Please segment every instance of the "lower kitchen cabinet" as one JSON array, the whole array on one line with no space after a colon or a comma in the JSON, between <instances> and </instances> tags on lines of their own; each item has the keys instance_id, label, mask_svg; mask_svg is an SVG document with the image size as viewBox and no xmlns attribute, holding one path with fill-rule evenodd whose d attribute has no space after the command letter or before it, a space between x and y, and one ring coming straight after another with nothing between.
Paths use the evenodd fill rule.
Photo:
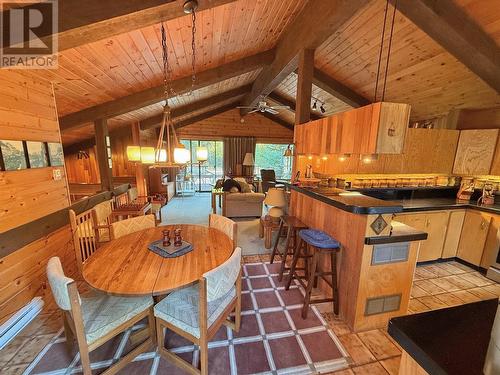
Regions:
<instances>
[{"instance_id":1,"label":"lower kitchen cabinet","mask_svg":"<svg viewBox=\"0 0 500 375\"><path fill-rule=\"evenodd\" d=\"M464 221L457 252L457 257L470 263L477 266L480 266L489 230L492 217L491 215L477 211L467 210Z\"/></svg>"},{"instance_id":2,"label":"lower kitchen cabinet","mask_svg":"<svg viewBox=\"0 0 500 375\"><path fill-rule=\"evenodd\" d=\"M466 210L455 210L450 212L449 220L446 233L444 245L443 247L442 258L452 258L457 256L457 252L463 226Z\"/></svg>"},{"instance_id":3,"label":"lower kitchen cabinet","mask_svg":"<svg viewBox=\"0 0 500 375\"><path fill-rule=\"evenodd\" d=\"M481 261L481 267L486 269L496 262L497 255L499 250L500 243L500 239L498 231L500 230L500 215L492 215L492 217L489 228L488 233L485 244L483 254Z\"/></svg>"}]
</instances>

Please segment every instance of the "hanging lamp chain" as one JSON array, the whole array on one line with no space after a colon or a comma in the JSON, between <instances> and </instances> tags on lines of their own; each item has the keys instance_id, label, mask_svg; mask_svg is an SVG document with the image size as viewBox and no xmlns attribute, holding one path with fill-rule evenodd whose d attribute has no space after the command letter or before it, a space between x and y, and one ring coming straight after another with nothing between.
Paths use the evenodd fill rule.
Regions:
<instances>
[{"instance_id":1,"label":"hanging lamp chain","mask_svg":"<svg viewBox=\"0 0 500 375\"><path fill-rule=\"evenodd\" d=\"M191 13L192 17L192 39L191 43L192 53L192 59L191 63L192 73L191 79L192 83L191 88L189 95L193 93L195 87L196 81L196 40L195 38L197 29L196 28L196 10L194 7Z\"/></svg>"}]
</instances>

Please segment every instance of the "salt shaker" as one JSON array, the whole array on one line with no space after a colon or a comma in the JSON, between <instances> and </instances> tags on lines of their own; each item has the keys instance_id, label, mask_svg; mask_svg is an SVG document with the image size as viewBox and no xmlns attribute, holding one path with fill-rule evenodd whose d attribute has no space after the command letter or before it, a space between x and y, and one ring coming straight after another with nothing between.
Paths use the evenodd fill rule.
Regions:
<instances>
[{"instance_id":1,"label":"salt shaker","mask_svg":"<svg viewBox=\"0 0 500 375\"><path fill-rule=\"evenodd\" d=\"M170 236L170 231L168 230L163 230L163 240L162 245L165 247L167 247L171 245Z\"/></svg>"},{"instance_id":2,"label":"salt shaker","mask_svg":"<svg viewBox=\"0 0 500 375\"><path fill-rule=\"evenodd\" d=\"M176 228L174 232L174 246L176 246L177 247L182 245L181 229L180 228Z\"/></svg>"}]
</instances>

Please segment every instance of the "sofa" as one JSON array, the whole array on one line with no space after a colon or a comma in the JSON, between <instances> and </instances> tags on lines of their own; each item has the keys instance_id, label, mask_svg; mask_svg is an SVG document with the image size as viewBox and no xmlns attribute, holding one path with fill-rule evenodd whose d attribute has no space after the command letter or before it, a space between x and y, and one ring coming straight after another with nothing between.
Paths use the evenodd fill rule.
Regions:
<instances>
[{"instance_id":1,"label":"sofa","mask_svg":"<svg viewBox=\"0 0 500 375\"><path fill-rule=\"evenodd\" d=\"M262 214L263 202L266 194L254 192L252 187L246 183L245 179L234 178L241 185L241 192L235 191L225 192L223 196L222 208L223 216L230 217L260 217Z\"/></svg>"}]
</instances>

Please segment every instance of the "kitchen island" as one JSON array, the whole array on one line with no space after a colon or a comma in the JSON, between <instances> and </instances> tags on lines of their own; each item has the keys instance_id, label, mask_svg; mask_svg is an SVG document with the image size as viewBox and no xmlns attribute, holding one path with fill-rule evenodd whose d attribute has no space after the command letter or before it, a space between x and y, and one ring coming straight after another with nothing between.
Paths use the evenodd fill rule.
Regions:
<instances>
[{"instance_id":1,"label":"kitchen island","mask_svg":"<svg viewBox=\"0 0 500 375\"><path fill-rule=\"evenodd\" d=\"M339 294L340 316L354 332L386 327L390 318L406 314L409 301L420 241L427 239L427 234L423 231L416 230L407 225L393 221L393 215L402 211L402 206L396 203L385 201L351 192L331 192L327 189L320 190L287 185L291 191L290 214L295 216L311 228L322 230L337 239L342 245L339 263ZM320 260L323 268L329 267L329 258ZM326 293L330 293L330 288L320 282L320 286Z\"/></svg>"}]
</instances>

